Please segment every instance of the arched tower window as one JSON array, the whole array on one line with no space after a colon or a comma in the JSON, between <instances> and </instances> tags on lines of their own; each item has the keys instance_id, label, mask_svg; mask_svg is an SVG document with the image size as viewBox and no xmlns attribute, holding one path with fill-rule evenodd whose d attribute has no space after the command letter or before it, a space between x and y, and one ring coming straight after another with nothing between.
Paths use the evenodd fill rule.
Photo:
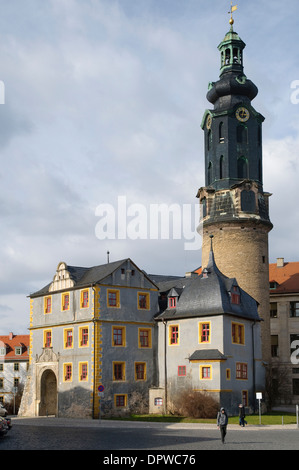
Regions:
<instances>
[{"instance_id":1,"label":"arched tower window","mask_svg":"<svg viewBox=\"0 0 299 470\"><path fill-rule=\"evenodd\" d=\"M243 179L248 178L248 161L246 157L244 156L242 156L238 158L237 165L237 174L239 179Z\"/></svg>"},{"instance_id":2,"label":"arched tower window","mask_svg":"<svg viewBox=\"0 0 299 470\"><path fill-rule=\"evenodd\" d=\"M248 130L246 126L240 124L240 125L237 126L237 143L248 143Z\"/></svg>"},{"instance_id":3,"label":"arched tower window","mask_svg":"<svg viewBox=\"0 0 299 470\"><path fill-rule=\"evenodd\" d=\"M224 143L223 127L223 122L220 122L219 127L219 143Z\"/></svg>"},{"instance_id":4,"label":"arched tower window","mask_svg":"<svg viewBox=\"0 0 299 470\"><path fill-rule=\"evenodd\" d=\"M207 134L207 149L210 150L212 141L212 134L210 129Z\"/></svg>"},{"instance_id":5,"label":"arched tower window","mask_svg":"<svg viewBox=\"0 0 299 470\"><path fill-rule=\"evenodd\" d=\"M207 176L208 182L207 180L208 185L210 185L212 181L212 162L209 162L208 168L208 172Z\"/></svg>"},{"instance_id":6,"label":"arched tower window","mask_svg":"<svg viewBox=\"0 0 299 470\"><path fill-rule=\"evenodd\" d=\"M223 155L221 155L219 161L219 176L221 180L224 177L223 172L224 168L223 166L224 162L224 158Z\"/></svg>"}]
</instances>

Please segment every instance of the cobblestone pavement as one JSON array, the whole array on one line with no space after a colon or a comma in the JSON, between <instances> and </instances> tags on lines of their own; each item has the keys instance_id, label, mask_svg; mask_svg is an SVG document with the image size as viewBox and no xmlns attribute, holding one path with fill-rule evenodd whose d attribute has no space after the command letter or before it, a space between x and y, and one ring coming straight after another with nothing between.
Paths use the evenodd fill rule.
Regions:
<instances>
[{"instance_id":1,"label":"cobblestone pavement","mask_svg":"<svg viewBox=\"0 0 299 470\"><path fill-rule=\"evenodd\" d=\"M164 452L182 453L187 451L196 452L203 450L299 450L299 430L296 425L272 426L249 426L242 428L236 425L229 425L225 446L220 442L220 434L215 424L195 424L177 423L173 424L98 420L86 420L51 418L12 418L13 428L4 438L0 439L0 450L78 450L127 451L147 450L141 454L145 456L150 452Z\"/></svg>"}]
</instances>

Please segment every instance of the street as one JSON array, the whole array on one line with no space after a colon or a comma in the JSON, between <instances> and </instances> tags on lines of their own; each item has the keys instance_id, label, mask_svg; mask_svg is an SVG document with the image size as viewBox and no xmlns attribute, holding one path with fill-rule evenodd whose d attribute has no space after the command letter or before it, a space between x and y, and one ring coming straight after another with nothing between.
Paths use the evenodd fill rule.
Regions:
<instances>
[{"instance_id":1,"label":"street","mask_svg":"<svg viewBox=\"0 0 299 470\"><path fill-rule=\"evenodd\" d=\"M145 450L142 454L145 460L149 452L156 451L160 454L170 452L182 454L186 451L193 452L204 450L299 450L299 430L294 426L261 427L257 426L248 426L242 429L235 425L228 426L226 444L221 444L220 434L216 426L210 425L151 423L129 422L122 421L68 420L53 418L13 418L13 429L5 437L0 439L0 451L5 450L86 450L125 451L124 456L130 451Z\"/></svg>"}]
</instances>

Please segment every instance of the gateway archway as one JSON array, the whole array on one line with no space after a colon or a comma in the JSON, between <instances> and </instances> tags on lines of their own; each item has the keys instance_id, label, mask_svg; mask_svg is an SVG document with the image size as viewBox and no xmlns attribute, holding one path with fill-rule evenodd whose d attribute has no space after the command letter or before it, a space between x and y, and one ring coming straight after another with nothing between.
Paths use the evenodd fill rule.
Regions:
<instances>
[{"instance_id":1,"label":"gateway archway","mask_svg":"<svg viewBox=\"0 0 299 470\"><path fill-rule=\"evenodd\" d=\"M57 411L57 381L55 373L52 370L48 369L43 372L41 377L40 390L40 397L39 416L55 415L56 417Z\"/></svg>"}]
</instances>

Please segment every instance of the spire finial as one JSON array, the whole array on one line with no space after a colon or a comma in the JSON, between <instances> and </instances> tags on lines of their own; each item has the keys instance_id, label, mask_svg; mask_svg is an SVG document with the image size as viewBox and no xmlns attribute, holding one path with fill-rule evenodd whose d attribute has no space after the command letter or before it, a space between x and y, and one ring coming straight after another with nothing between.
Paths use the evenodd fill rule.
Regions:
<instances>
[{"instance_id":1,"label":"spire finial","mask_svg":"<svg viewBox=\"0 0 299 470\"><path fill-rule=\"evenodd\" d=\"M210 251L213 251L213 245L212 241L214 237L214 235L210 235L211 243Z\"/></svg>"},{"instance_id":2,"label":"spire finial","mask_svg":"<svg viewBox=\"0 0 299 470\"><path fill-rule=\"evenodd\" d=\"M231 16L231 17L229 21L229 22L231 26L232 29L234 22L233 15L232 17L233 12L237 10L237 5L234 5L234 7L231 0L231 7L229 12L228 12Z\"/></svg>"}]
</instances>

